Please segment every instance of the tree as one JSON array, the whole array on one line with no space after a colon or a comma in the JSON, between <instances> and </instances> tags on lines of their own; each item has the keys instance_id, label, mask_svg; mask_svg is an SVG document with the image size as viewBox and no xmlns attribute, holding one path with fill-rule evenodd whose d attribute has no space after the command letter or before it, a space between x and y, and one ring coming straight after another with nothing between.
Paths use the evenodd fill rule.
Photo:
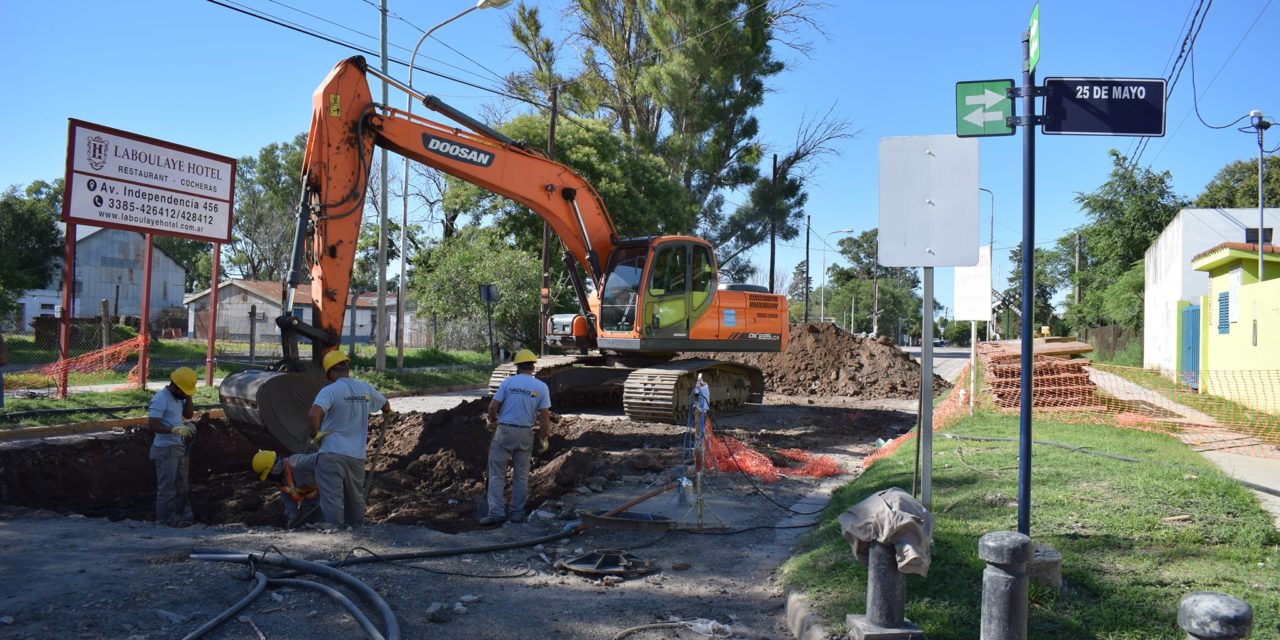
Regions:
<instances>
[{"instance_id":1,"label":"tree","mask_svg":"<svg viewBox=\"0 0 1280 640\"><path fill-rule=\"evenodd\" d=\"M174 236L154 235L154 246L162 251L185 269L184 291L188 293L202 290L210 285L212 276L212 243Z\"/></svg>"},{"instance_id":2,"label":"tree","mask_svg":"<svg viewBox=\"0 0 1280 640\"><path fill-rule=\"evenodd\" d=\"M1037 323L1050 324L1054 311L1052 300L1063 285L1065 275L1062 270L1063 264L1054 250L1037 247L1034 256L1035 260L1033 281L1034 285L1033 320L1032 324L1038 327ZM1022 286L1022 247L1021 242L1009 253L1012 266L1005 291L1007 295L1016 296L1021 300Z\"/></svg>"},{"instance_id":3,"label":"tree","mask_svg":"<svg viewBox=\"0 0 1280 640\"><path fill-rule=\"evenodd\" d=\"M1090 218L1090 222L1080 228L1082 264L1076 283L1081 292L1080 304L1069 303L1066 317L1077 332L1091 326L1118 324L1136 327L1132 308L1119 303L1134 287L1134 265L1142 262L1147 249L1186 203L1185 199L1173 193L1169 172L1156 173L1146 168L1131 168L1126 157L1112 149L1113 168L1107 181L1094 192L1078 194L1075 200ZM1074 233L1060 239L1058 245L1059 263L1067 263L1067 247L1071 247L1070 262L1074 270ZM1142 272L1139 268L1137 288L1140 292ZM1114 285L1122 288L1106 293Z\"/></svg>"},{"instance_id":4,"label":"tree","mask_svg":"<svg viewBox=\"0 0 1280 640\"><path fill-rule=\"evenodd\" d=\"M784 292L790 303L791 315L793 319L802 319L805 315L805 304L813 291L812 276L806 276L807 266L807 261L801 260L795 267L792 273L789 286L785 289L776 289Z\"/></svg>"},{"instance_id":5,"label":"tree","mask_svg":"<svg viewBox=\"0 0 1280 640\"><path fill-rule=\"evenodd\" d=\"M565 108L587 117L602 116L628 140L664 159L668 174L683 187L693 207L683 212L691 216L685 225L723 246L729 240L744 246L731 249L727 268L738 269L732 258L753 244L740 232L760 225L741 224L723 233L720 227L726 223L723 192L754 184L757 191L771 187L760 183L758 164L766 156L758 138L760 126L751 112L762 104L767 90L764 80L781 72L785 66L773 56L772 45L777 42L804 52L806 46L795 35L804 28L819 29L812 15L819 4L808 0L786 0L764 3L741 0L714 0L692 3L681 0L576 0L563 16L576 35L572 46L581 51L581 72L568 79L555 70L556 45L544 36L537 12L521 7L511 25L518 48L532 61L533 70L508 78L511 91L528 96L544 96L552 84L565 87ZM812 155L845 131L843 123L827 118L815 125L801 128L795 156ZM763 193L752 196L752 205L733 214L740 218L773 214L776 223L785 213L776 194ZM794 185L787 185L780 172L777 190L797 191ZM734 277L749 276L749 269L743 268ZM804 141L817 144L805 149Z\"/></svg>"},{"instance_id":6,"label":"tree","mask_svg":"<svg viewBox=\"0 0 1280 640\"><path fill-rule=\"evenodd\" d=\"M257 157L245 156L237 162L235 217L233 221L233 239L228 249L226 258L229 268L244 278L262 280L282 280L289 266L301 191L301 164L306 145L306 134L299 134L290 142L272 143L262 148Z\"/></svg>"},{"instance_id":7,"label":"tree","mask_svg":"<svg viewBox=\"0 0 1280 640\"><path fill-rule=\"evenodd\" d=\"M431 254L430 268L416 270L410 281L410 290L424 312L434 314L445 320L485 317L485 310L478 293L480 284L497 284L500 298L492 310L495 333L502 344L526 346L538 344L538 302L541 274L539 256L516 248L507 243L500 232L491 228L465 227L454 237L441 243Z\"/></svg>"},{"instance_id":8,"label":"tree","mask_svg":"<svg viewBox=\"0 0 1280 640\"><path fill-rule=\"evenodd\" d=\"M1195 198L1194 205L1200 208L1256 208L1258 204L1258 164L1256 159L1247 159L1233 162L1221 169L1209 183L1201 194ZM1280 156L1270 155L1264 159L1264 195L1267 203L1274 206L1280 201Z\"/></svg>"},{"instance_id":9,"label":"tree","mask_svg":"<svg viewBox=\"0 0 1280 640\"><path fill-rule=\"evenodd\" d=\"M57 225L63 194L63 181L59 179L52 184L41 181L35 181L22 192L11 186L0 197L0 264L0 318L10 317L17 309L17 300L27 291L44 287L50 283L60 267L63 247L63 235Z\"/></svg>"}]
</instances>

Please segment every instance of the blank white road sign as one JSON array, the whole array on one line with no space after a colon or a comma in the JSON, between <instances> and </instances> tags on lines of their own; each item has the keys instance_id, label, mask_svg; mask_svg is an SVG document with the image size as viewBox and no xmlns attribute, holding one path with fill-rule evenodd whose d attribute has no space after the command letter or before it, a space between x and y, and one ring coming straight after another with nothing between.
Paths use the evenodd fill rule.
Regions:
<instances>
[{"instance_id":1,"label":"blank white road sign","mask_svg":"<svg viewBox=\"0 0 1280 640\"><path fill-rule=\"evenodd\" d=\"M953 135L883 138L880 143L878 262L883 266L908 267L972 266L978 262L979 230L979 146L976 138L958 138Z\"/></svg>"}]
</instances>

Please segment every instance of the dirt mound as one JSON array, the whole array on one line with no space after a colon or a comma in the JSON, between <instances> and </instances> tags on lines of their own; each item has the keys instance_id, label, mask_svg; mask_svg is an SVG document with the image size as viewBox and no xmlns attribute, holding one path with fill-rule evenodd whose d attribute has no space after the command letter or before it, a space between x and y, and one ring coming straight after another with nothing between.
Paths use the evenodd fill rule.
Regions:
<instances>
[{"instance_id":1,"label":"dirt mound","mask_svg":"<svg viewBox=\"0 0 1280 640\"><path fill-rule=\"evenodd\" d=\"M844 396L871 399L917 397L920 383L920 364L886 338L861 338L829 324L803 323L791 326L787 349L780 353L709 353L687 354L689 358L709 358L739 362L760 368L764 373L766 391L790 395ZM943 378L934 375L934 394L940 394L951 386Z\"/></svg>"},{"instance_id":2,"label":"dirt mound","mask_svg":"<svg viewBox=\"0 0 1280 640\"><path fill-rule=\"evenodd\" d=\"M446 411L400 414L390 428L379 452L379 419L371 424L368 457L375 464L367 508L367 522L417 524L452 532L475 528L474 501L484 493L489 437L483 416L487 400L475 400ZM51 442L34 442L0 449L0 504L111 519L151 520L154 516L154 467L148 456L152 434L139 430ZM191 451L190 498L198 523L284 526L280 494L268 483L258 481L248 467L256 446L220 419L203 419ZM556 427L549 452L534 459L530 485L530 506L535 506L575 488L594 471L599 452L586 436L593 430L584 421L569 418Z\"/></svg>"}]
</instances>

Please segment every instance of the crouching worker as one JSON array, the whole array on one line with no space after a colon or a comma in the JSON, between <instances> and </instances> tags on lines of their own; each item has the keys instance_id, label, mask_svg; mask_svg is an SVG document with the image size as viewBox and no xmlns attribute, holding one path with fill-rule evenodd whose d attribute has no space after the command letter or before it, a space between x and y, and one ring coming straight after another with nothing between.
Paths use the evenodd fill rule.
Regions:
<instances>
[{"instance_id":1,"label":"crouching worker","mask_svg":"<svg viewBox=\"0 0 1280 640\"><path fill-rule=\"evenodd\" d=\"M196 430L195 424L184 422L193 418L194 410L192 398L196 387L196 374L191 368L182 367L171 372L171 382L154 395L148 407L148 429L155 434L149 455L155 466L157 487L156 498L156 521L169 526L189 526L194 519L188 499L189 453Z\"/></svg>"},{"instance_id":2,"label":"crouching worker","mask_svg":"<svg viewBox=\"0 0 1280 640\"><path fill-rule=\"evenodd\" d=\"M315 471L318 454L296 454L281 458L274 451L260 450L253 456L251 464L253 471L258 474L260 480L269 480L276 484L284 497L282 501L286 525L290 529L306 523L319 520L319 492L315 480Z\"/></svg>"}]
</instances>

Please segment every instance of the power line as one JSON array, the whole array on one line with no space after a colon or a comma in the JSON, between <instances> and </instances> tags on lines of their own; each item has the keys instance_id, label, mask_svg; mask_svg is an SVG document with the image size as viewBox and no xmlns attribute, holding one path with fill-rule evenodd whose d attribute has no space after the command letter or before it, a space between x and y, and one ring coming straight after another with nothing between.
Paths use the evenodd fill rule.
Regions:
<instances>
[{"instance_id":1,"label":"power line","mask_svg":"<svg viewBox=\"0 0 1280 640\"><path fill-rule=\"evenodd\" d=\"M364 47L288 22L270 15L252 10L231 0L205 0L211 3L266 22L374 57L380 56L380 54ZM481 85L414 64L413 68L427 74L486 92L543 108L549 106L511 93ZM408 62L389 57L389 61L407 67L411 66Z\"/></svg>"},{"instance_id":2,"label":"power line","mask_svg":"<svg viewBox=\"0 0 1280 640\"><path fill-rule=\"evenodd\" d=\"M1167 87L1165 99L1167 103L1172 96L1190 53L1194 47L1195 41L1212 5L1212 0L1200 0L1191 16L1189 23L1184 21L1186 31L1177 55L1167 73L1166 77ZM1150 138L1143 138L1135 145L1133 155L1127 170L1132 171L1138 167L1142 156L1150 143Z\"/></svg>"},{"instance_id":3,"label":"power line","mask_svg":"<svg viewBox=\"0 0 1280 640\"><path fill-rule=\"evenodd\" d=\"M1250 26L1242 36L1226 59L1215 74L1206 88L1203 93L1207 93L1219 76L1229 63L1270 6L1273 0L1268 0ZM1168 138L1157 153L1153 161L1159 157L1165 148L1167 148L1172 137L1176 135L1191 114L1189 111L1179 123L1178 127L1174 131ZM1196 99L1193 88L1193 100Z\"/></svg>"}]
</instances>

